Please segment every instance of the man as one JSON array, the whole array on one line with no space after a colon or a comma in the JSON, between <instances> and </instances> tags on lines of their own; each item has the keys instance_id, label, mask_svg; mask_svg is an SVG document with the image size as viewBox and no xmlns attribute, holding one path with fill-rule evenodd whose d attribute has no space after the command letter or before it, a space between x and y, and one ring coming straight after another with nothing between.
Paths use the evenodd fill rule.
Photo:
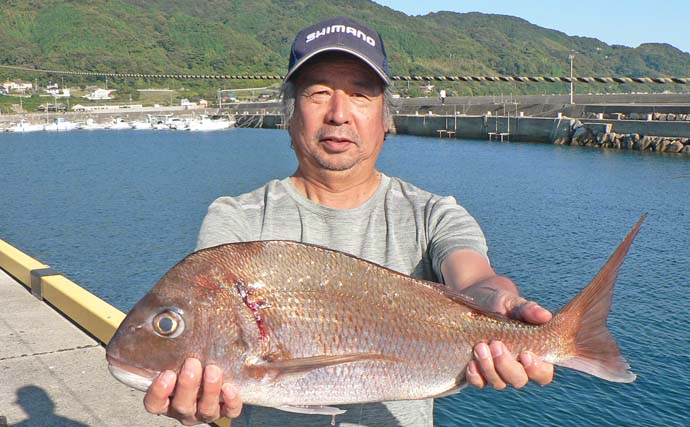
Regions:
<instances>
[{"instance_id":1,"label":"man","mask_svg":"<svg viewBox=\"0 0 690 427\"><path fill-rule=\"evenodd\" d=\"M445 105L446 93L445 89L441 89L439 92L439 97L442 105Z\"/></svg>"},{"instance_id":2,"label":"man","mask_svg":"<svg viewBox=\"0 0 690 427\"><path fill-rule=\"evenodd\" d=\"M495 273L487 260L485 239L477 223L453 198L434 195L401 180L384 175L374 168L392 119L388 103L390 79L386 55L379 34L349 18L337 17L301 30L294 41L284 88L287 124L299 165L293 176L273 181L250 193L235 197L221 197L210 206L199 236L198 248L236 241L286 239L318 244L355 255L407 274L438 281L461 290L489 310L534 323L546 322L551 316L548 311L520 297L512 281ZM240 393L215 365L202 368L198 360L188 359L177 378L171 371L163 372L146 393L145 406L149 412L176 417L184 424L208 422L222 416L239 417L232 425L325 425L323 416L295 414L259 407L242 408ZM501 342L479 343L474 348L475 359L467 368L466 381L478 387L490 385L497 389L524 386L530 378L543 385L551 381L554 368L527 353L515 358ZM348 411L336 419L341 425L430 426L433 422L433 399L344 406Z\"/></svg>"}]
</instances>

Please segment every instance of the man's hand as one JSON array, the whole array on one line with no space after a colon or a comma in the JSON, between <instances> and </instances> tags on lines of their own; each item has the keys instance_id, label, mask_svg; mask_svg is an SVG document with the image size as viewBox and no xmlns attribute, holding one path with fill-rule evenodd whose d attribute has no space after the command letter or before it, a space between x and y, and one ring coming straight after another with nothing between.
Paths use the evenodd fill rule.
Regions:
<instances>
[{"instance_id":1,"label":"man's hand","mask_svg":"<svg viewBox=\"0 0 690 427\"><path fill-rule=\"evenodd\" d=\"M235 418L239 416L242 408L242 403L237 388L229 383L223 383L223 371L215 365L208 365L203 370L199 360L190 358L185 361L178 377L173 371L164 371L153 381L144 398L144 405L147 411L154 414L163 414L179 420L183 425L193 425L211 422L221 417ZM219 401L222 395L223 402Z\"/></svg>"},{"instance_id":2,"label":"man's hand","mask_svg":"<svg viewBox=\"0 0 690 427\"><path fill-rule=\"evenodd\" d=\"M550 320L552 316L550 312L537 304L520 297L516 286L508 277L497 275L485 257L471 250L457 250L448 255L442 265L442 272L446 284L471 297L475 303L487 311L494 312L513 319L535 324L541 324ZM530 379L541 385L549 384L553 378L553 365L542 361L536 355L526 352L514 357L501 341L493 341L489 343L480 343L474 346L474 359L468 364L466 376L468 383L480 388L489 385L498 390L504 389L509 385L518 388L523 387Z\"/></svg>"},{"instance_id":3,"label":"man's hand","mask_svg":"<svg viewBox=\"0 0 690 427\"><path fill-rule=\"evenodd\" d=\"M497 390L502 390L509 385L518 388L525 386L530 379L541 385L545 385L551 382L553 378L553 365L542 362L540 358L530 352L523 352L516 359L501 341L493 341L489 343L480 343L474 346L474 360L470 361L467 370L466 378L469 383L477 387L482 388L488 384ZM492 311L502 314L513 319L535 324L544 323L551 319L551 313L534 302L530 302L509 291L498 290L493 292L495 300Z\"/></svg>"}]
</instances>

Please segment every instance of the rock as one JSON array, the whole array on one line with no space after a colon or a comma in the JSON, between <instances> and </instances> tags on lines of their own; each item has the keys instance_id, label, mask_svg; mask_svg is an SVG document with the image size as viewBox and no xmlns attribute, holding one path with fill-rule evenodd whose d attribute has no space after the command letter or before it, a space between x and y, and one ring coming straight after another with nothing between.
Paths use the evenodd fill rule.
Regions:
<instances>
[{"instance_id":1,"label":"rock","mask_svg":"<svg viewBox=\"0 0 690 427\"><path fill-rule=\"evenodd\" d=\"M576 128L573 134L570 145L578 146L586 144L587 135L592 133L585 127L581 126Z\"/></svg>"},{"instance_id":2,"label":"rock","mask_svg":"<svg viewBox=\"0 0 690 427\"><path fill-rule=\"evenodd\" d=\"M650 145L652 140L652 137L646 135L640 139L635 143L633 148L637 150L642 151L646 150Z\"/></svg>"},{"instance_id":3,"label":"rock","mask_svg":"<svg viewBox=\"0 0 690 427\"><path fill-rule=\"evenodd\" d=\"M678 140L675 140L671 142L665 147L665 152L674 153L679 153L684 149L684 145Z\"/></svg>"},{"instance_id":4,"label":"rock","mask_svg":"<svg viewBox=\"0 0 690 427\"><path fill-rule=\"evenodd\" d=\"M690 145L685 145L682 151L682 153L686 154L690 154Z\"/></svg>"}]
</instances>

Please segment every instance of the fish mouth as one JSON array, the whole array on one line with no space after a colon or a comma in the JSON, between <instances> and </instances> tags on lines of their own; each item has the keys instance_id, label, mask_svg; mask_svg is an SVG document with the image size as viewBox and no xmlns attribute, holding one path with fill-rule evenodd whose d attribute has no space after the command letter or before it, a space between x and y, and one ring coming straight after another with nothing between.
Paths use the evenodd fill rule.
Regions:
<instances>
[{"instance_id":1,"label":"fish mouth","mask_svg":"<svg viewBox=\"0 0 690 427\"><path fill-rule=\"evenodd\" d=\"M125 384L140 391L146 392L154 379L159 375L160 371L156 371L143 368L139 368L122 364L110 357L108 357L108 368L110 372L116 379Z\"/></svg>"}]
</instances>

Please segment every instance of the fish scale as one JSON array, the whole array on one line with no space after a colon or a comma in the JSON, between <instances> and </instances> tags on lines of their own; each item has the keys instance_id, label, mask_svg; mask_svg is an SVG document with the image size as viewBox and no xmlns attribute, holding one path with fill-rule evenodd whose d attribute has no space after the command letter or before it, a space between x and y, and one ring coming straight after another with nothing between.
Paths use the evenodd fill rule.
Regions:
<instances>
[{"instance_id":1,"label":"fish scale","mask_svg":"<svg viewBox=\"0 0 690 427\"><path fill-rule=\"evenodd\" d=\"M119 380L144 390L162 369L179 370L186 357L196 357L204 364L216 364L238 385L243 402L298 412L336 414L337 408L321 407L328 405L429 398L457 391L463 386L465 374L475 343L501 339L515 355L528 350L556 365L577 369L610 381L629 382L635 379L606 326L615 280L624 258L645 217L642 217L588 286L545 325L529 325L486 312L455 290L407 276L349 255L313 245L286 241L265 241L227 244L194 252L175 266L134 306L110 342L106 353L111 371Z\"/></svg>"}]
</instances>

